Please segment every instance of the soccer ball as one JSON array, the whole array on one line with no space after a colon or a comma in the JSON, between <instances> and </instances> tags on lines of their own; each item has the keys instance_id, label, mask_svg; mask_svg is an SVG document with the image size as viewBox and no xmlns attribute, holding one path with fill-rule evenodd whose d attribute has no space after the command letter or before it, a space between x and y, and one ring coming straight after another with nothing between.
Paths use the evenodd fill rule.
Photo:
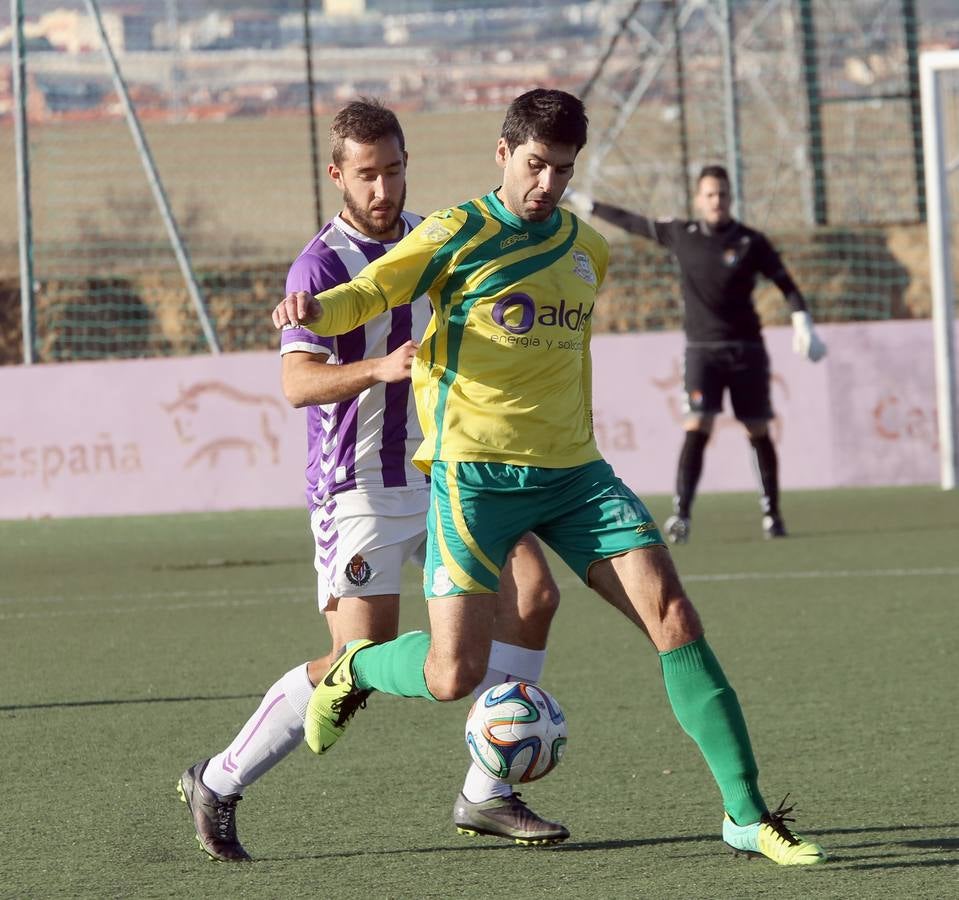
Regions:
<instances>
[{"instance_id":1,"label":"soccer ball","mask_svg":"<svg viewBox=\"0 0 959 900\"><path fill-rule=\"evenodd\" d=\"M562 758L567 740L567 723L561 707L549 693L537 685L524 682L510 682L492 686L478 697L471 708L467 718L465 733L467 746L474 762L492 777L514 784L537 780L551 771Z\"/></svg>"}]
</instances>

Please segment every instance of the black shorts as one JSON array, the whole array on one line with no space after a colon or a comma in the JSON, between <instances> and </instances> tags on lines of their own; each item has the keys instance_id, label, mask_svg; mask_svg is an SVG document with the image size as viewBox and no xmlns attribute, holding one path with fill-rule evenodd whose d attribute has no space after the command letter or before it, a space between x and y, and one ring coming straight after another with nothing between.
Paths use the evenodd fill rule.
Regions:
<instances>
[{"instance_id":1,"label":"black shorts","mask_svg":"<svg viewBox=\"0 0 959 900\"><path fill-rule=\"evenodd\" d=\"M688 414L716 414L722 411L724 390L729 389L734 415L739 420L770 420L774 417L770 396L770 377L769 358L763 343L730 342L711 344L689 344L685 349L684 395L684 411Z\"/></svg>"}]
</instances>

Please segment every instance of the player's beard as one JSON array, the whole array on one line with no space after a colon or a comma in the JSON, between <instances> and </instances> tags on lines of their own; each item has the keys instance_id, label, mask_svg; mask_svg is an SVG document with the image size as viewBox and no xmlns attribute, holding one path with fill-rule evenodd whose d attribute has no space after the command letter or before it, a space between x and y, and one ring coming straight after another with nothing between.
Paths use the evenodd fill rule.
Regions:
<instances>
[{"instance_id":1,"label":"player's beard","mask_svg":"<svg viewBox=\"0 0 959 900\"><path fill-rule=\"evenodd\" d=\"M344 203L350 215L352 222L362 231L369 236L378 238L388 234L394 230L405 206L406 192L405 184L399 203L394 206L388 219L376 219L371 216L369 211L358 204L348 189L344 190Z\"/></svg>"}]
</instances>

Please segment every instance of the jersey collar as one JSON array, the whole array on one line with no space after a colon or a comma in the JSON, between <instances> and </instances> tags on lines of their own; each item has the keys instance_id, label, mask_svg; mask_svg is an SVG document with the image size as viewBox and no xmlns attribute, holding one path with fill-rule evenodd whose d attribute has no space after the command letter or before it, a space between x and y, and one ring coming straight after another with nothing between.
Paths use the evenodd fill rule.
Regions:
<instances>
[{"instance_id":1,"label":"jersey collar","mask_svg":"<svg viewBox=\"0 0 959 900\"><path fill-rule=\"evenodd\" d=\"M524 220L509 211L500 200L497 193L500 188L494 188L483 199L494 215L508 225L518 230L524 230L538 237L547 237L555 233L560 223L561 215L557 207L549 217L542 222L533 222Z\"/></svg>"},{"instance_id":2,"label":"jersey collar","mask_svg":"<svg viewBox=\"0 0 959 900\"><path fill-rule=\"evenodd\" d=\"M708 225L705 220L701 219L697 220L699 227L703 234L708 236L719 235L727 235L733 233L739 225L739 221L731 217L724 227L714 228Z\"/></svg>"},{"instance_id":3,"label":"jersey collar","mask_svg":"<svg viewBox=\"0 0 959 900\"><path fill-rule=\"evenodd\" d=\"M357 242L368 244L377 244L390 248L404 238L413 229L410 222L407 218L404 210L399 217L402 224L402 232L398 238L388 241L382 241L364 234L360 232L353 227L339 214L335 216L333 221L336 228L343 233L352 239Z\"/></svg>"}]
</instances>

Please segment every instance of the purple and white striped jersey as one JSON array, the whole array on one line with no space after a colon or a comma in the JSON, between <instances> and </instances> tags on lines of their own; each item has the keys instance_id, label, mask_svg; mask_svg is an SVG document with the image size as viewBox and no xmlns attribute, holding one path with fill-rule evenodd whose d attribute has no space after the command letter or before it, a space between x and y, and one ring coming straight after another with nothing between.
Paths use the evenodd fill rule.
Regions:
<instances>
[{"instance_id":1,"label":"purple and white striped jersey","mask_svg":"<svg viewBox=\"0 0 959 900\"><path fill-rule=\"evenodd\" d=\"M422 438L410 381L390 384L378 383L351 400L307 408L308 437L307 496L311 509L321 505L327 496L349 490L374 491L393 488L421 487L429 481L410 461ZM328 355L327 363L332 365L353 363L366 358L384 357L410 339L420 340L433 313L428 298L424 296L382 314L358 328L334 338L321 337L304 328L286 328L281 333L281 355L297 351ZM337 215L309 242L291 266L286 281L286 292L305 291L315 294L349 280L393 246L362 235ZM423 219L419 215L403 212L404 236Z\"/></svg>"}]
</instances>

